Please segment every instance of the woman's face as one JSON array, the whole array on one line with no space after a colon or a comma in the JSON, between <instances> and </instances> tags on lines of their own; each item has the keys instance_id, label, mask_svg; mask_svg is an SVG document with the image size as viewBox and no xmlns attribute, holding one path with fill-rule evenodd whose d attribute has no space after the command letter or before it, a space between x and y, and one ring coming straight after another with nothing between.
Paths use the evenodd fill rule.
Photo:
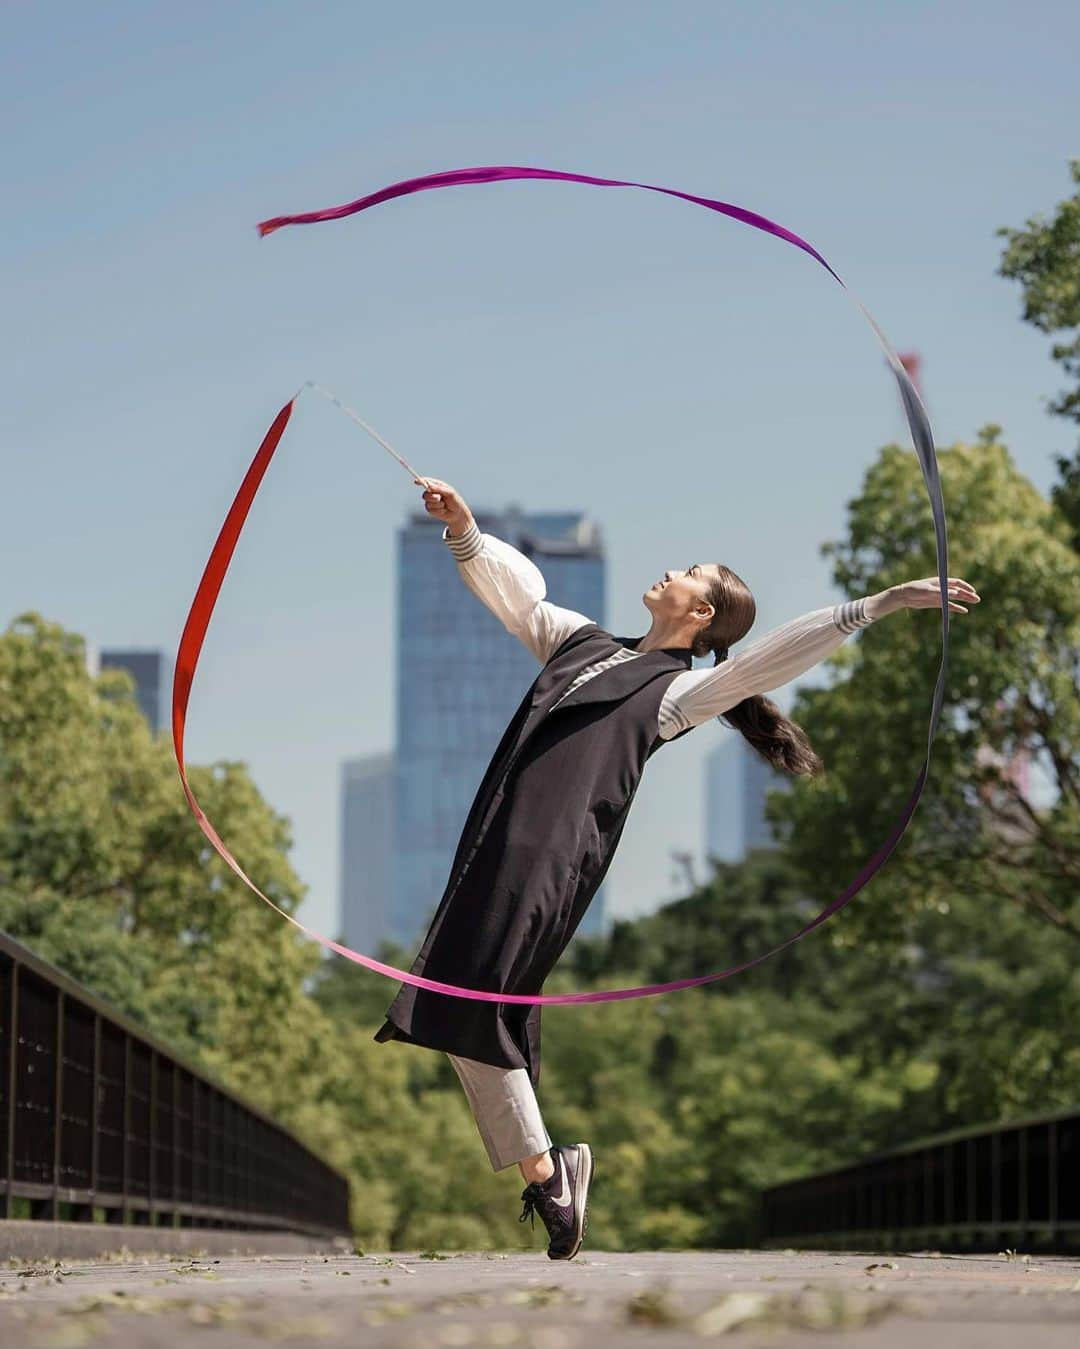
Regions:
<instances>
[{"instance_id":1,"label":"woman's face","mask_svg":"<svg viewBox=\"0 0 1080 1349\"><path fill-rule=\"evenodd\" d=\"M708 584L720 574L715 564L693 564L685 570L669 570L644 593L643 601L650 612L659 617L677 621L685 617L702 604L707 602Z\"/></svg>"}]
</instances>

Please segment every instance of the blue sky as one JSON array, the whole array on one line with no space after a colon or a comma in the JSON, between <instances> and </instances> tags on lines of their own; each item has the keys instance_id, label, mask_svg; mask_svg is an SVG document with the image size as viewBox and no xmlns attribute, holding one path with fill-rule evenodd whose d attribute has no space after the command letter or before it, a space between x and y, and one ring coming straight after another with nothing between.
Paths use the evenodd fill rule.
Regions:
<instances>
[{"instance_id":1,"label":"blue sky","mask_svg":"<svg viewBox=\"0 0 1080 1349\"><path fill-rule=\"evenodd\" d=\"M846 506L879 445L906 435L891 379L857 310L824 271L797 250L701 210L649 194L523 183L445 191L391 203L359 218L256 238L259 219L334 205L413 174L485 163L519 163L654 182L737 202L775 218L814 242L869 307L897 347L921 352L928 405L941 446L998 421L1021 469L1045 492L1070 435L1043 411L1058 382L1045 338L1021 322L1018 289L996 276L999 225L1016 225L1068 194L1067 158L1078 153L1080 16L1074 4L687 3L463 4L24 4L5 7L0 83L4 279L0 624L31 608L101 644L161 647L171 661L202 566L245 467L278 407L309 377L334 388L423 471L455 483L474 505L589 510L601 521L609 549L609 626L645 631L641 593L662 569L710 558L734 566L759 598L755 634L837 598L818 545L842 534ZM312 399L298 409L236 556L202 659L189 720L189 758L247 760L268 799L295 822L294 862L311 891L300 916L324 932L336 931L339 760L390 747L393 724L393 529L419 497L406 472L328 405ZM714 723L652 759L609 879L620 912L648 909L674 892L668 850L701 851L703 754L734 734ZM963 538L952 537L953 572L965 575Z\"/></svg>"}]
</instances>

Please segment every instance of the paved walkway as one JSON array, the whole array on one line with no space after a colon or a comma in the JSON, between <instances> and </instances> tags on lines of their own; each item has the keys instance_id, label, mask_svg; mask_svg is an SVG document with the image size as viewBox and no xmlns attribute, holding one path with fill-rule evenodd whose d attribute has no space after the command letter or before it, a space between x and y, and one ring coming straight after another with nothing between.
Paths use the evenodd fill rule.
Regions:
<instances>
[{"instance_id":1,"label":"paved walkway","mask_svg":"<svg viewBox=\"0 0 1080 1349\"><path fill-rule=\"evenodd\" d=\"M439 1346L486 1346L528 1349L603 1349L614 1343L630 1346L700 1346L723 1335L729 1344L777 1349L908 1349L1014 1349L1019 1342L1035 1349L1075 1349L1080 1343L1080 1259L1002 1256L882 1255L743 1251L615 1253L584 1251L572 1262L552 1262L539 1250L528 1254L428 1253L344 1255L174 1256L135 1257L128 1253L100 1261L0 1265L0 1345L29 1349L174 1349L244 1349L270 1342L345 1348L435 1349Z\"/></svg>"}]
</instances>

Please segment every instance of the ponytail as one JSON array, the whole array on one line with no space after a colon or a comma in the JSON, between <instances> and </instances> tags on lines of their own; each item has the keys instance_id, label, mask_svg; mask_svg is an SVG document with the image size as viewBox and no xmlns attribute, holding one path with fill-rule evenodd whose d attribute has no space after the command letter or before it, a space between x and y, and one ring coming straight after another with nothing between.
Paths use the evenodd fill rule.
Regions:
<instances>
[{"instance_id":1,"label":"ponytail","mask_svg":"<svg viewBox=\"0 0 1080 1349\"><path fill-rule=\"evenodd\" d=\"M764 695L754 695L743 700L722 714L723 719L740 732L753 748L775 768L797 775L816 777L823 771L823 761L813 749L804 730L784 715L776 703Z\"/></svg>"},{"instance_id":2,"label":"ponytail","mask_svg":"<svg viewBox=\"0 0 1080 1349\"><path fill-rule=\"evenodd\" d=\"M823 772L823 761L813 748L804 730L784 715L778 705L768 697L759 694L746 698L723 713L721 718L741 734L754 750L776 769L802 776L816 777ZM729 657L729 642L740 640L753 624L757 609L748 587L729 569L720 566L720 578L711 588L708 598L715 610L714 622L700 637L692 650L695 655L705 655L711 648L715 666Z\"/></svg>"}]
</instances>

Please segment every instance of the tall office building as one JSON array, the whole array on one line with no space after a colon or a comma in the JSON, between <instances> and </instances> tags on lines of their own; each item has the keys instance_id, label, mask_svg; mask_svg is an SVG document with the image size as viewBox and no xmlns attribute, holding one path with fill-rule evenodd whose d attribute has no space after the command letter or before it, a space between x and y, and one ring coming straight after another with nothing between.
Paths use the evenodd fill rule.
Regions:
<instances>
[{"instance_id":1,"label":"tall office building","mask_svg":"<svg viewBox=\"0 0 1080 1349\"><path fill-rule=\"evenodd\" d=\"M706 754L704 763L705 785L705 809L704 850L708 874L708 863L713 859L731 863L739 861L743 855L741 811L739 807L739 783L738 774L741 758L735 736L726 730L720 743Z\"/></svg>"},{"instance_id":2,"label":"tall office building","mask_svg":"<svg viewBox=\"0 0 1080 1349\"><path fill-rule=\"evenodd\" d=\"M374 953L387 933L391 866L395 755L382 753L344 761L341 766L341 928L345 944L363 953Z\"/></svg>"},{"instance_id":3,"label":"tall office building","mask_svg":"<svg viewBox=\"0 0 1080 1349\"><path fill-rule=\"evenodd\" d=\"M164 667L164 654L157 650L136 650L104 649L94 657L88 650L88 666L94 675L105 669L125 669L134 677L138 704L154 733L161 730L164 704L163 691Z\"/></svg>"},{"instance_id":4,"label":"tall office building","mask_svg":"<svg viewBox=\"0 0 1080 1349\"><path fill-rule=\"evenodd\" d=\"M518 704L539 671L537 660L464 584L442 534L442 525L424 512L413 512L398 533L397 608L397 763L389 936L407 945L422 936L444 890L462 827L489 760ZM480 530L498 536L532 558L544 575L550 602L582 612L602 625L605 621L605 560L598 526L578 512L525 513L514 507L501 512L473 511ZM605 896L602 884L577 932L595 934L604 927Z\"/></svg>"},{"instance_id":5,"label":"tall office building","mask_svg":"<svg viewBox=\"0 0 1080 1349\"><path fill-rule=\"evenodd\" d=\"M733 732L738 737L741 759L741 800L743 856L754 850L773 850L778 846L765 815L766 796L770 791L790 789L791 775L773 768L761 755L754 751L738 732Z\"/></svg>"},{"instance_id":6,"label":"tall office building","mask_svg":"<svg viewBox=\"0 0 1080 1349\"><path fill-rule=\"evenodd\" d=\"M705 854L707 859L713 857L732 863L743 861L750 851L777 847L765 815L766 794L773 789L786 790L790 785L790 776L776 771L755 751L737 731L728 730L724 742L706 756Z\"/></svg>"}]
</instances>

